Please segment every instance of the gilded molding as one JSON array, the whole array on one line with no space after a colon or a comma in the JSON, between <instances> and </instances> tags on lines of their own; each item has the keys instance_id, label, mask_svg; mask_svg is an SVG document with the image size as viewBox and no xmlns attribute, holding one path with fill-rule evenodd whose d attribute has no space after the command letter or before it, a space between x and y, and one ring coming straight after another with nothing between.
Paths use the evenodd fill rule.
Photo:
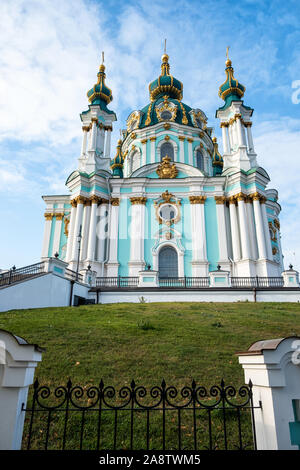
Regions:
<instances>
[{"instance_id":1,"label":"gilded molding","mask_svg":"<svg viewBox=\"0 0 300 470\"><path fill-rule=\"evenodd\" d=\"M98 118L96 117L92 117L91 120L92 124L93 122L98 123Z\"/></svg>"},{"instance_id":2,"label":"gilded molding","mask_svg":"<svg viewBox=\"0 0 300 470\"><path fill-rule=\"evenodd\" d=\"M220 128L224 127L228 127L229 125L229 123L227 122L221 122L220 124Z\"/></svg>"},{"instance_id":3,"label":"gilded molding","mask_svg":"<svg viewBox=\"0 0 300 470\"><path fill-rule=\"evenodd\" d=\"M190 144L191 143L195 140L192 138L188 137L187 140Z\"/></svg>"},{"instance_id":4,"label":"gilded molding","mask_svg":"<svg viewBox=\"0 0 300 470\"><path fill-rule=\"evenodd\" d=\"M156 136L152 136L151 138L150 136L150 141L156 141Z\"/></svg>"},{"instance_id":5,"label":"gilded molding","mask_svg":"<svg viewBox=\"0 0 300 470\"><path fill-rule=\"evenodd\" d=\"M167 134L164 138L164 140L169 141L170 140L170 136L168 135Z\"/></svg>"},{"instance_id":6,"label":"gilded molding","mask_svg":"<svg viewBox=\"0 0 300 470\"><path fill-rule=\"evenodd\" d=\"M120 202L120 198L111 198L110 200L110 204L113 206L119 206Z\"/></svg>"},{"instance_id":7,"label":"gilded molding","mask_svg":"<svg viewBox=\"0 0 300 470\"><path fill-rule=\"evenodd\" d=\"M172 126L168 123L164 123L163 127L164 127L165 130L169 130L171 127Z\"/></svg>"},{"instance_id":8,"label":"gilded molding","mask_svg":"<svg viewBox=\"0 0 300 470\"><path fill-rule=\"evenodd\" d=\"M45 219L48 220L52 220L53 216L53 213L45 212L44 215Z\"/></svg>"},{"instance_id":9,"label":"gilded molding","mask_svg":"<svg viewBox=\"0 0 300 470\"><path fill-rule=\"evenodd\" d=\"M272 247L272 254L275 255L278 253L278 249L276 247Z\"/></svg>"},{"instance_id":10,"label":"gilded molding","mask_svg":"<svg viewBox=\"0 0 300 470\"><path fill-rule=\"evenodd\" d=\"M64 216L64 213L62 212L57 212L59 213L54 213L53 215L56 219L57 220L62 220Z\"/></svg>"},{"instance_id":11,"label":"gilded molding","mask_svg":"<svg viewBox=\"0 0 300 470\"><path fill-rule=\"evenodd\" d=\"M277 229L280 230L280 223L278 219L274 219L274 224Z\"/></svg>"},{"instance_id":12,"label":"gilded molding","mask_svg":"<svg viewBox=\"0 0 300 470\"><path fill-rule=\"evenodd\" d=\"M265 204L267 200L268 199L264 196L261 196L260 201L261 204Z\"/></svg>"},{"instance_id":13,"label":"gilded molding","mask_svg":"<svg viewBox=\"0 0 300 470\"><path fill-rule=\"evenodd\" d=\"M151 122L151 118L150 116L153 104L154 103L151 103L148 108L147 117L145 123L146 126L150 124Z\"/></svg>"},{"instance_id":14,"label":"gilded molding","mask_svg":"<svg viewBox=\"0 0 300 470\"><path fill-rule=\"evenodd\" d=\"M136 139L136 133L132 132L134 133L131 133L130 137L132 138L130 139L134 139L132 140Z\"/></svg>"},{"instance_id":15,"label":"gilded molding","mask_svg":"<svg viewBox=\"0 0 300 470\"><path fill-rule=\"evenodd\" d=\"M237 203L236 198L235 196L230 196L228 199L229 204L233 204L236 205L236 201Z\"/></svg>"},{"instance_id":16,"label":"gilded molding","mask_svg":"<svg viewBox=\"0 0 300 470\"><path fill-rule=\"evenodd\" d=\"M186 112L181 102L180 101L180 105L182 112L183 117L182 118L182 124L186 125L188 124L188 120L186 114Z\"/></svg>"},{"instance_id":17,"label":"gilded molding","mask_svg":"<svg viewBox=\"0 0 300 470\"><path fill-rule=\"evenodd\" d=\"M180 136L178 137L180 141L185 141L185 136Z\"/></svg>"},{"instance_id":18,"label":"gilded molding","mask_svg":"<svg viewBox=\"0 0 300 470\"><path fill-rule=\"evenodd\" d=\"M76 198L72 199L70 202L71 206L76 208L77 206L77 202Z\"/></svg>"},{"instance_id":19,"label":"gilded molding","mask_svg":"<svg viewBox=\"0 0 300 470\"><path fill-rule=\"evenodd\" d=\"M90 130L90 126L82 126L82 130L88 132Z\"/></svg>"},{"instance_id":20,"label":"gilded molding","mask_svg":"<svg viewBox=\"0 0 300 470\"><path fill-rule=\"evenodd\" d=\"M261 197L260 193L256 192L249 195L249 197L254 201L260 201Z\"/></svg>"},{"instance_id":21,"label":"gilded molding","mask_svg":"<svg viewBox=\"0 0 300 470\"><path fill-rule=\"evenodd\" d=\"M189 196L190 204L204 204L206 199L207 199L207 197L202 195L198 196Z\"/></svg>"},{"instance_id":22,"label":"gilded molding","mask_svg":"<svg viewBox=\"0 0 300 470\"><path fill-rule=\"evenodd\" d=\"M145 197L131 197L130 200L132 205L145 205L147 200L147 198Z\"/></svg>"},{"instance_id":23,"label":"gilded molding","mask_svg":"<svg viewBox=\"0 0 300 470\"><path fill-rule=\"evenodd\" d=\"M222 205L226 203L226 197L224 196L215 196L216 205L217 204Z\"/></svg>"},{"instance_id":24,"label":"gilded molding","mask_svg":"<svg viewBox=\"0 0 300 470\"><path fill-rule=\"evenodd\" d=\"M87 198L84 197L80 195L75 198L75 199L78 205L79 204L85 204L85 203L87 199Z\"/></svg>"},{"instance_id":25,"label":"gilded molding","mask_svg":"<svg viewBox=\"0 0 300 470\"><path fill-rule=\"evenodd\" d=\"M69 218L65 218L64 221L64 233L66 236L67 238L69 234L69 226L70 220Z\"/></svg>"},{"instance_id":26,"label":"gilded molding","mask_svg":"<svg viewBox=\"0 0 300 470\"><path fill-rule=\"evenodd\" d=\"M148 140L147 138L143 139L141 141L142 144L146 144Z\"/></svg>"}]
</instances>

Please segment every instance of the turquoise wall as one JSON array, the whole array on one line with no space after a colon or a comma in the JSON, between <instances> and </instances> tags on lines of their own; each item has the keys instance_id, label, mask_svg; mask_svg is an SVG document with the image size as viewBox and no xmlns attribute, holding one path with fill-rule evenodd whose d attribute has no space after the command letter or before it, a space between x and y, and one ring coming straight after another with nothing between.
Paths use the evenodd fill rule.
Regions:
<instances>
[{"instance_id":1,"label":"turquoise wall","mask_svg":"<svg viewBox=\"0 0 300 470\"><path fill-rule=\"evenodd\" d=\"M183 198L181 201L181 212L182 216L179 224L175 224L174 229L182 232L182 244L185 249L184 256L184 275L188 277L192 276L192 268L191 264L192 260L192 245L191 228L192 230L191 221L191 207L190 202L188 198Z\"/></svg>"},{"instance_id":2,"label":"turquoise wall","mask_svg":"<svg viewBox=\"0 0 300 470\"><path fill-rule=\"evenodd\" d=\"M217 219L216 204L215 199L211 197L206 199L204 207L205 217L206 236L207 248L207 257L209 264L209 272L217 269L218 262L219 258L218 231Z\"/></svg>"}]
</instances>

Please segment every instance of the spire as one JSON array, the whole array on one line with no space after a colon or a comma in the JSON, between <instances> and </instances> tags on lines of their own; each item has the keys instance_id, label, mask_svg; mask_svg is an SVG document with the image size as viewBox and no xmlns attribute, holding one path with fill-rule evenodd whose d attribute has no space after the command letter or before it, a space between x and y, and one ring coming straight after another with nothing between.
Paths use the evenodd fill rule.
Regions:
<instances>
[{"instance_id":1,"label":"spire","mask_svg":"<svg viewBox=\"0 0 300 470\"><path fill-rule=\"evenodd\" d=\"M240 101L244 94L245 90L245 86L238 82L238 81L234 76L234 71L231 60L229 58L229 46L227 46L226 53L227 58L225 64L226 66L225 71L226 75L226 79L224 83L219 87L219 95L225 102L226 107L230 105L232 101Z\"/></svg>"},{"instance_id":2,"label":"spire","mask_svg":"<svg viewBox=\"0 0 300 470\"><path fill-rule=\"evenodd\" d=\"M112 93L111 89L106 86L105 81L106 76L105 72L104 57L104 52L102 52L102 62L99 68L97 83L87 93L88 98L91 104L104 104L105 108L113 99Z\"/></svg>"}]
</instances>

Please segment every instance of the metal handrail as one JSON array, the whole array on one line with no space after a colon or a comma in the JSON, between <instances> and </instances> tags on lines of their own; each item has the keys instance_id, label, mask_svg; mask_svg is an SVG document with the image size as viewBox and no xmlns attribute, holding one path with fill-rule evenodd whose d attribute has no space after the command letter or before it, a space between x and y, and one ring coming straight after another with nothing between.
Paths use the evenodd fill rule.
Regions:
<instances>
[{"instance_id":1,"label":"metal handrail","mask_svg":"<svg viewBox=\"0 0 300 470\"><path fill-rule=\"evenodd\" d=\"M3 286L12 284L41 274L45 272L45 262L40 262L20 268L13 268L8 271L4 273L0 274L0 286Z\"/></svg>"}]
</instances>

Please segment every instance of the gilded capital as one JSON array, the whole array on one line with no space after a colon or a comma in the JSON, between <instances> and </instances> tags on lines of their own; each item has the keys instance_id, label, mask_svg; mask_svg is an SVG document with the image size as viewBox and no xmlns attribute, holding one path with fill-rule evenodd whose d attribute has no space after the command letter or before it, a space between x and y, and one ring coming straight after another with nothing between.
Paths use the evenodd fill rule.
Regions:
<instances>
[{"instance_id":1,"label":"gilded capital","mask_svg":"<svg viewBox=\"0 0 300 470\"><path fill-rule=\"evenodd\" d=\"M75 198L71 200L70 203L72 207L77 207L77 202L76 198Z\"/></svg>"},{"instance_id":2,"label":"gilded capital","mask_svg":"<svg viewBox=\"0 0 300 470\"><path fill-rule=\"evenodd\" d=\"M86 198L80 195L75 198L75 199L77 202L77 204L85 204L86 200Z\"/></svg>"},{"instance_id":3,"label":"gilded capital","mask_svg":"<svg viewBox=\"0 0 300 470\"><path fill-rule=\"evenodd\" d=\"M180 136L178 137L180 141L184 141L185 140L185 136Z\"/></svg>"},{"instance_id":4,"label":"gilded capital","mask_svg":"<svg viewBox=\"0 0 300 470\"><path fill-rule=\"evenodd\" d=\"M152 136L151 138L150 136L150 141L156 141L156 136Z\"/></svg>"},{"instance_id":5,"label":"gilded capital","mask_svg":"<svg viewBox=\"0 0 300 470\"><path fill-rule=\"evenodd\" d=\"M111 205L114 206L119 206L120 202L120 199L118 198L111 198L110 201Z\"/></svg>"},{"instance_id":6,"label":"gilded capital","mask_svg":"<svg viewBox=\"0 0 300 470\"><path fill-rule=\"evenodd\" d=\"M64 213L56 213L52 214L56 217L56 220L62 220L64 215Z\"/></svg>"},{"instance_id":7,"label":"gilded capital","mask_svg":"<svg viewBox=\"0 0 300 470\"><path fill-rule=\"evenodd\" d=\"M53 216L53 214L48 212L45 212L44 215L45 219L48 220L52 220Z\"/></svg>"},{"instance_id":8,"label":"gilded capital","mask_svg":"<svg viewBox=\"0 0 300 470\"><path fill-rule=\"evenodd\" d=\"M141 141L142 144L146 144L148 140L147 138L143 139Z\"/></svg>"},{"instance_id":9,"label":"gilded capital","mask_svg":"<svg viewBox=\"0 0 300 470\"><path fill-rule=\"evenodd\" d=\"M229 204L233 204L236 205L236 196L230 196L228 199Z\"/></svg>"},{"instance_id":10,"label":"gilded capital","mask_svg":"<svg viewBox=\"0 0 300 470\"><path fill-rule=\"evenodd\" d=\"M219 205L225 204L226 200L226 197L224 196L215 196L216 205L217 204L221 204Z\"/></svg>"},{"instance_id":11,"label":"gilded capital","mask_svg":"<svg viewBox=\"0 0 300 470\"><path fill-rule=\"evenodd\" d=\"M147 198L145 197L131 197L130 200L132 205L145 205L147 200Z\"/></svg>"},{"instance_id":12,"label":"gilded capital","mask_svg":"<svg viewBox=\"0 0 300 470\"><path fill-rule=\"evenodd\" d=\"M241 201L245 201L245 200L247 196L243 193L242 192L238 193L236 196L235 194L236 199L238 202Z\"/></svg>"},{"instance_id":13,"label":"gilded capital","mask_svg":"<svg viewBox=\"0 0 300 470\"><path fill-rule=\"evenodd\" d=\"M264 196L261 196L260 201L261 204L265 204L267 200L268 199Z\"/></svg>"},{"instance_id":14,"label":"gilded capital","mask_svg":"<svg viewBox=\"0 0 300 470\"><path fill-rule=\"evenodd\" d=\"M198 196L189 196L190 203L193 204L204 204L207 197L202 195Z\"/></svg>"},{"instance_id":15,"label":"gilded capital","mask_svg":"<svg viewBox=\"0 0 300 470\"><path fill-rule=\"evenodd\" d=\"M88 132L90 128L89 126L82 126L82 130L86 132Z\"/></svg>"},{"instance_id":16,"label":"gilded capital","mask_svg":"<svg viewBox=\"0 0 300 470\"><path fill-rule=\"evenodd\" d=\"M187 138L187 140L190 144L191 143L195 140L192 138Z\"/></svg>"},{"instance_id":17,"label":"gilded capital","mask_svg":"<svg viewBox=\"0 0 300 470\"><path fill-rule=\"evenodd\" d=\"M92 195L90 199L91 204L97 204L97 205L99 204L101 199L96 195Z\"/></svg>"},{"instance_id":18,"label":"gilded capital","mask_svg":"<svg viewBox=\"0 0 300 470\"><path fill-rule=\"evenodd\" d=\"M254 201L260 201L261 197L261 195L257 192L253 193L248 196Z\"/></svg>"}]
</instances>

